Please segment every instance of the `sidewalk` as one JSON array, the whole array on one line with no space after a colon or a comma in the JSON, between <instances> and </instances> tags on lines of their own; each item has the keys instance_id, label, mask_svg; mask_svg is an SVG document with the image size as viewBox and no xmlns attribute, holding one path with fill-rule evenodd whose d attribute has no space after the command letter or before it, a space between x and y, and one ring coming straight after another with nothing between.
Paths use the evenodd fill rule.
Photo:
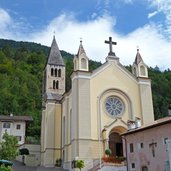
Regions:
<instances>
[{"instance_id":1,"label":"sidewalk","mask_svg":"<svg viewBox=\"0 0 171 171\"><path fill-rule=\"evenodd\" d=\"M14 161L14 163L13 167L14 171L65 171L63 169L52 167L54 168L48 167L44 167L40 166L36 167L29 167L24 165L20 162L16 161Z\"/></svg>"}]
</instances>

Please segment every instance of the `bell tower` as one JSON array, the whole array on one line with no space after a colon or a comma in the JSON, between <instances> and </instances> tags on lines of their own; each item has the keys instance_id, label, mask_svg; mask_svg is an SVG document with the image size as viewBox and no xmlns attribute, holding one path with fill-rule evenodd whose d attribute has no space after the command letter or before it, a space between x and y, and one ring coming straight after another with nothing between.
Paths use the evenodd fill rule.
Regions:
<instances>
[{"instance_id":1,"label":"bell tower","mask_svg":"<svg viewBox=\"0 0 171 171\"><path fill-rule=\"evenodd\" d=\"M44 80L45 84L44 85L44 93L47 93L48 95L53 94L60 95L64 94L65 90L65 65L62 57L57 44L56 41L55 37L54 35L50 51L48 58L47 64L45 69L44 78L45 76Z\"/></svg>"},{"instance_id":2,"label":"bell tower","mask_svg":"<svg viewBox=\"0 0 171 171\"><path fill-rule=\"evenodd\" d=\"M65 94L65 65L59 49L54 35L53 39L48 57L46 66L44 72L43 96L43 103L41 128L41 165L48 166L54 166L55 163L57 158L61 158L61 125L62 127L61 119L62 107L61 100L63 97L64 92Z\"/></svg>"}]
</instances>

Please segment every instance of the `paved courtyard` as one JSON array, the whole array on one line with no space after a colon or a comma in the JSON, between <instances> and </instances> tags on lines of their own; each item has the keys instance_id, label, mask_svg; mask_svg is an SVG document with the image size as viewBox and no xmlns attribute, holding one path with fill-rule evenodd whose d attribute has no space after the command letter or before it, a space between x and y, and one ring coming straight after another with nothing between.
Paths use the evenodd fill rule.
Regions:
<instances>
[{"instance_id":1,"label":"paved courtyard","mask_svg":"<svg viewBox=\"0 0 171 171\"><path fill-rule=\"evenodd\" d=\"M48 168L40 166L38 167L30 167L26 166L19 162L15 161L13 167L14 171L63 171L65 170L61 169L53 167L54 168L46 167Z\"/></svg>"}]
</instances>

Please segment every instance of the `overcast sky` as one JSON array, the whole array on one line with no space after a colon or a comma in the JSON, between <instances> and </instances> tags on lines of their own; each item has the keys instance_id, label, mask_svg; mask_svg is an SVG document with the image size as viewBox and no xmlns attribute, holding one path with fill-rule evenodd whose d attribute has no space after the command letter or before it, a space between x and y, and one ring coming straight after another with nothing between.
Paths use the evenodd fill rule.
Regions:
<instances>
[{"instance_id":1,"label":"overcast sky","mask_svg":"<svg viewBox=\"0 0 171 171\"><path fill-rule=\"evenodd\" d=\"M73 54L77 54L80 38L83 38L83 45L89 59L104 62L109 50L109 46L103 42L111 36L117 44L113 49L123 65L127 65L132 64L135 58L137 46L139 47L141 55L145 63L149 66L155 67L157 65L161 70L171 68L171 0L0 0L0 38L40 43L44 45L51 46L54 31L59 48Z\"/></svg>"}]
</instances>

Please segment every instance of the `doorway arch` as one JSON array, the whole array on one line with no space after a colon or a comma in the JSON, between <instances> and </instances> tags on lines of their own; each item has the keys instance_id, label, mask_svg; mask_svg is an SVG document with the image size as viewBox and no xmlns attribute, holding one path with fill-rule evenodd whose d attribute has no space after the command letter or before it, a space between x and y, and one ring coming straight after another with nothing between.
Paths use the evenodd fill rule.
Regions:
<instances>
[{"instance_id":1,"label":"doorway arch","mask_svg":"<svg viewBox=\"0 0 171 171\"><path fill-rule=\"evenodd\" d=\"M120 134L116 132L112 132L109 136L109 148L111 149L112 153L111 155L114 156L123 156L123 150L122 139L120 135L118 135Z\"/></svg>"},{"instance_id":2,"label":"doorway arch","mask_svg":"<svg viewBox=\"0 0 171 171\"><path fill-rule=\"evenodd\" d=\"M109 140L108 142L109 150L110 148L112 153L111 156L124 156L123 151L123 144L121 134L125 132L126 130L125 128L121 126L118 126L114 128L110 131L109 136Z\"/></svg>"}]
</instances>

